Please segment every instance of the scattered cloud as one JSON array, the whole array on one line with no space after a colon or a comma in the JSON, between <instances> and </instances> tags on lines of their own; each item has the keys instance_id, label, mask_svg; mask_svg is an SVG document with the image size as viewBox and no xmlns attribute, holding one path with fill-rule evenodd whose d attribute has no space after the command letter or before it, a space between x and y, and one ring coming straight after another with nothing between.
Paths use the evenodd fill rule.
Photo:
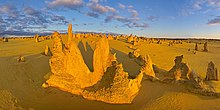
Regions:
<instances>
[{"instance_id":1,"label":"scattered cloud","mask_svg":"<svg viewBox=\"0 0 220 110\"><path fill-rule=\"evenodd\" d=\"M138 16L138 12L136 10L132 9L128 9L128 13L129 11L132 15L132 17L137 17Z\"/></svg>"},{"instance_id":2,"label":"scattered cloud","mask_svg":"<svg viewBox=\"0 0 220 110\"><path fill-rule=\"evenodd\" d=\"M94 12L101 14L112 12L113 13L117 12L115 8L108 6L104 6L99 4L97 0L93 0L86 5Z\"/></svg>"},{"instance_id":3,"label":"scattered cloud","mask_svg":"<svg viewBox=\"0 0 220 110\"><path fill-rule=\"evenodd\" d=\"M133 28L133 27L140 28L145 29L143 28L148 28L150 26L146 23L139 23L135 22L131 24L127 24L128 27Z\"/></svg>"},{"instance_id":4,"label":"scattered cloud","mask_svg":"<svg viewBox=\"0 0 220 110\"><path fill-rule=\"evenodd\" d=\"M211 26L218 25L220 25L220 16L217 16L213 19L209 20L207 24Z\"/></svg>"},{"instance_id":5,"label":"scattered cloud","mask_svg":"<svg viewBox=\"0 0 220 110\"><path fill-rule=\"evenodd\" d=\"M114 28L118 28L120 24L123 26L130 28L147 28L150 26L146 23L143 23L139 17L139 14L137 10L131 5L126 6L126 5L119 3L118 2L118 6L114 7L110 5L105 5L108 3L102 3L108 1L106 0L87 0L87 2L84 2L84 0L50 0L45 2L47 7L48 8L39 9L28 6L25 7L25 6L17 8L15 5L8 4L4 4L0 5L0 33L1 35L3 31L8 33L12 32L21 33L31 33L38 32L44 30L44 31L48 29L48 27L51 27L55 25L67 25L68 21L64 16L58 15L52 10L57 10L59 11L64 9L67 10L77 11L84 15L98 19L100 19L104 21L101 23L109 23L113 21L116 21L120 23ZM75 26L81 26L94 25L92 24L85 23L83 24L75 24ZM120 10L118 9L122 9L126 12L128 12L124 15L120 14ZM152 21L157 18L152 17L151 19ZM75 20L74 17L73 20Z\"/></svg>"},{"instance_id":6,"label":"scattered cloud","mask_svg":"<svg viewBox=\"0 0 220 110\"><path fill-rule=\"evenodd\" d=\"M45 29L50 26L55 25L65 25L68 23L67 19L63 16L58 15L48 12L44 10L37 10L31 7L24 7L20 9L18 9L13 5L2 5L1 7L0 5L1 13L4 14L4 17L0 17L0 34L2 34L2 32L7 32L7 33L11 32L22 33L32 33L37 30ZM16 13L16 15L12 15L15 11Z\"/></svg>"},{"instance_id":7,"label":"scattered cloud","mask_svg":"<svg viewBox=\"0 0 220 110\"><path fill-rule=\"evenodd\" d=\"M206 13L210 11L210 10L215 11L216 11L220 12L220 0L190 0L192 1L187 4L186 5L180 12L180 15L185 16L187 16L195 14L199 12L202 13Z\"/></svg>"},{"instance_id":8,"label":"scattered cloud","mask_svg":"<svg viewBox=\"0 0 220 110\"><path fill-rule=\"evenodd\" d=\"M111 20L115 20L122 23L126 26L130 28L136 27L137 28L147 28L150 26L146 23L140 23L139 20L141 19L137 18L134 18L130 17L132 18L126 17L125 17L118 15L110 15L109 17L108 15L105 19L106 24L107 23L113 21Z\"/></svg>"},{"instance_id":9,"label":"scattered cloud","mask_svg":"<svg viewBox=\"0 0 220 110\"><path fill-rule=\"evenodd\" d=\"M148 16L147 20L148 18L148 20L153 22L158 20L158 17L154 16Z\"/></svg>"},{"instance_id":10,"label":"scattered cloud","mask_svg":"<svg viewBox=\"0 0 220 110\"><path fill-rule=\"evenodd\" d=\"M98 18L99 16L99 14L93 12L90 12L86 13L86 15L91 17Z\"/></svg>"},{"instance_id":11,"label":"scattered cloud","mask_svg":"<svg viewBox=\"0 0 220 110\"><path fill-rule=\"evenodd\" d=\"M17 9L14 5L8 4L4 4L6 5L0 5L1 9L0 7L0 14L6 14L10 16L11 17L17 17L18 15Z\"/></svg>"},{"instance_id":12,"label":"scattered cloud","mask_svg":"<svg viewBox=\"0 0 220 110\"><path fill-rule=\"evenodd\" d=\"M133 8L133 6L131 5L129 5L128 8Z\"/></svg>"},{"instance_id":13,"label":"scattered cloud","mask_svg":"<svg viewBox=\"0 0 220 110\"><path fill-rule=\"evenodd\" d=\"M118 7L121 9L125 9L126 7L124 4L118 3Z\"/></svg>"},{"instance_id":14,"label":"scattered cloud","mask_svg":"<svg viewBox=\"0 0 220 110\"><path fill-rule=\"evenodd\" d=\"M74 9L74 10L79 8L82 7L83 7L84 1L82 0L54 0L50 2L48 2L49 9L50 8L58 8L62 7L65 8Z\"/></svg>"}]
</instances>

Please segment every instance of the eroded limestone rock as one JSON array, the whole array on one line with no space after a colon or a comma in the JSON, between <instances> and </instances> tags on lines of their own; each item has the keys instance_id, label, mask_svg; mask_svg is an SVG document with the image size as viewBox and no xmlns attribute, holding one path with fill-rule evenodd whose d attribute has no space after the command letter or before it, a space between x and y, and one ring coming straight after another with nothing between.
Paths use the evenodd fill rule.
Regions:
<instances>
[{"instance_id":1,"label":"eroded limestone rock","mask_svg":"<svg viewBox=\"0 0 220 110\"><path fill-rule=\"evenodd\" d=\"M101 101L109 103L119 103L117 104L131 103L132 101L138 93L138 92L140 88L143 75L142 73L138 75L135 79L131 79L127 78L129 77L128 73L123 71L123 69L122 64L120 64L116 61L114 62L112 62L112 64L107 70L101 81L100 81L96 84L93 86L85 89L83 93L83 97L87 99Z\"/></svg>"},{"instance_id":2,"label":"eroded limestone rock","mask_svg":"<svg viewBox=\"0 0 220 110\"><path fill-rule=\"evenodd\" d=\"M8 38L3 37L3 42L8 42Z\"/></svg>"},{"instance_id":3,"label":"eroded limestone rock","mask_svg":"<svg viewBox=\"0 0 220 110\"><path fill-rule=\"evenodd\" d=\"M137 63L141 66L142 66L140 71L142 72L140 73L146 74L144 75L150 76L154 78L155 78L155 73L153 69L153 64L151 59L149 55L143 57L140 55L136 60Z\"/></svg>"},{"instance_id":4,"label":"eroded limestone rock","mask_svg":"<svg viewBox=\"0 0 220 110\"><path fill-rule=\"evenodd\" d=\"M49 46L46 45L44 53L44 55L49 56L53 55L52 54L50 50Z\"/></svg>"},{"instance_id":5,"label":"eroded limestone rock","mask_svg":"<svg viewBox=\"0 0 220 110\"><path fill-rule=\"evenodd\" d=\"M215 68L215 66L213 62L212 61L208 64L207 73L206 71L206 76L205 80L209 80L207 81L211 80L215 80L218 81L219 80L219 76L218 73L219 75L217 68Z\"/></svg>"},{"instance_id":6,"label":"eroded limestone rock","mask_svg":"<svg viewBox=\"0 0 220 110\"><path fill-rule=\"evenodd\" d=\"M35 42L38 43L39 41L39 35L37 33L34 38L35 38Z\"/></svg>"},{"instance_id":7,"label":"eroded limestone rock","mask_svg":"<svg viewBox=\"0 0 220 110\"><path fill-rule=\"evenodd\" d=\"M130 103L138 93L140 87L140 83L143 75L139 74L137 78L133 79L128 79L128 73L124 72L122 66L116 60L116 56L109 54L109 46L107 38L101 38L96 44L93 57L93 65L94 71L90 71L84 61L80 51L76 44L72 41L67 42L67 44L63 45L61 38L58 32L54 32L54 38L55 40L53 50L52 48L53 55L50 60L51 74L46 82L41 86L46 87L50 86L59 88L60 89L74 94L81 95L86 99L102 101L108 103Z\"/></svg>"},{"instance_id":8,"label":"eroded limestone rock","mask_svg":"<svg viewBox=\"0 0 220 110\"><path fill-rule=\"evenodd\" d=\"M129 43L132 43L134 40L132 36L129 36L127 39L128 44Z\"/></svg>"},{"instance_id":9,"label":"eroded limestone rock","mask_svg":"<svg viewBox=\"0 0 220 110\"><path fill-rule=\"evenodd\" d=\"M17 60L17 62L25 62L25 58L23 56L19 56Z\"/></svg>"},{"instance_id":10,"label":"eroded limestone rock","mask_svg":"<svg viewBox=\"0 0 220 110\"><path fill-rule=\"evenodd\" d=\"M208 45L206 41L204 44L204 52L208 52Z\"/></svg>"},{"instance_id":11,"label":"eroded limestone rock","mask_svg":"<svg viewBox=\"0 0 220 110\"><path fill-rule=\"evenodd\" d=\"M173 66L171 70L169 70L169 72L172 76L173 74L173 76L176 80L185 79L189 80L191 78L189 78L191 73L191 69L189 68L188 64L187 64L183 62L182 63L183 55L180 56L176 56L175 60L173 61L175 61L175 65Z\"/></svg>"},{"instance_id":12,"label":"eroded limestone rock","mask_svg":"<svg viewBox=\"0 0 220 110\"><path fill-rule=\"evenodd\" d=\"M130 53L128 54L129 58L138 58L140 56L139 51L141 50L137 49L132 52L128 52Z\"/></svg>"},{"instance_id":13,"label":"eroded limestone rock","mask_svg":"<svg viewBox=\"0 0 220 110\"><path fill-rule=\"evenodd\" d=\"M70 41L71 40L73 36L72 31L72 24L69 24L68 27L68 41Z\"/></svg>"},{"instance_id":14,"label":"eroded limestone rock","mask_svg":"<svg viewBox=\"0 0 220 110\"><path fill-rule=\"evenodd\" d=\"M198 51L198 43L196 43L195 48L196 51Z\"/></svg>"}]
</instances>

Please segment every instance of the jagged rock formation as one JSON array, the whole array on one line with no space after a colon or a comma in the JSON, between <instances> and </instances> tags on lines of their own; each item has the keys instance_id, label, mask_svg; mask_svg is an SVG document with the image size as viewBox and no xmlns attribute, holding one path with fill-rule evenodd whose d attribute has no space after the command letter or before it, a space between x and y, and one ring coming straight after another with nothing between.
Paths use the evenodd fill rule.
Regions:
<instances>
[{"instance_id":1,"label":"jagged rock formation","mask_svg":"<svg viewBox=\"0 0 220 110\"><path fill-rule=\"evenodd\" d=\"M37 33L34 38L36 43L39 42L39 35Z\"/></svg>"},{"instance_id":2,"label":"jagged rock formation","mask_svg":"<svg viewBox=\"0 0 220 110\"><path fill-rule=\"evenodd\" d=\"M204 52L208 52L208 48L207 43L206 41L204 44Z\"/></svg>"},{"instance_id":3,"label":"jagged rock formation","mask_svg":"<svg viewBox=\"0 0 220 110\"><path fill-rule=\"evenodd\" d=\"M50 60L51 74L48 80L41 86L46 87L50 86L59 88L62 90L67 91L74 94L81 95L86 99L102 101L108 103L130 103L138 93L140 87L140 83L143 75L139 74L137 78L133 79L128 79L128 73L124 72L121 64L117 63L115 56L109 53L109 46L107 38L101 38L96 44L93 57L93 70L95 71L90 71L84 61L80 51L76 44L72 41L67 42L67 44L63 45L60 35L57 31L53 34L55 41L54 46L52 50L53 55Z\"/></svg>"},{"instance_id":4,"label":"jagged rock formation","mask_svg":"<svg viewBox=\"0 0 220 110\"><path fill-rule=\"evenodd\" d=\"M109 103L116 103L120 104L127 103L131 103L137 94L141 85L140 84L142 80L143 74L139 74L135 79L128 79L129 76L128 73L123 71L123 69L122 64L120 64L116 61L114 62L112 62L112 64L107 70L101 81L98 82L98 83L91 87L85 89L85 90L83 93L83 97L92 100L97 100Z\"/></svg>"},{"instance_id":5,"label":"jagged rock formation","mask_svg":"<svg viewBox=\"0 0 220 110\"><path fill-rule=\"evenodd\" d=\"M176 56L176 57L174 61L175 61L175 65L173 66L171 70L169 70L169 73L174 76L176 80L185 79L191 79L189 78L192 71L187 64L182 62L183 56L183 55L180 56Z\"/></svg>"},{"instance_id":6,"label":"jagged rock formation","mask_svg":"<svg viewBox=\"0 0 220 110\"><path fill-rule=\"evenodd\" d=\"M8 42L8 38L3 37L3 42Z\"/></svg>"},{"instance_id":7,"label":"jagged rock formation","mask_svg":"<svg viewBox=\"0 0 220 110\"><path fill-rule=\"evenodd\" d=\"M149 55L145 56L144 57L140 55L136 60L137 63L141 66L142 66L140 71L142 71L140 72L148 76L155 78L155 76L156 78L155 73L153 69L153 64L151 59Z\"/></svg>"},{"instance_id":8,"label":"jagged rock formation","mask_svg":"<svg viewBox=\"0 0 220 110\"><path fill-rule=\"evenodd\" d=\"M112 35L110 33L107 38L109 39L107 40L113 40L114 39Z\"/></svg>"},{"instance_id":9,"label":"jagged rock formation","mask_svg":"<svg viewBox=\"0 0 220 110\"><path fill-rule=\"evenodd\" d=\"M69 24L68 27L68 40L71 40L73 36L72 31L72 24Z\"/></svg>"},{"instance_id":10,"label":"jagged rock formation","mask_svg":"<svg viewBox=\"0 0 220 110\"><path fill-rule=\"evenodd\" d=\"M127 39L128 44L129 43L132 43L134 40L132 36L129 36Z\"/></svg>"},{"instance_id":11,"label":"jagged rock formation","mask_svg":"<svg viewBox=\"0 0 220 110\"><path fill-rule=\"evenodd\" d=\"M49 56L53 55L52 54L50 50L49 46L46 45L44 53L44 55Z\"/></svg>"},{"instance_id":12,"label":"jagged rock formation","mask_svg":"<svg viewBox=\"0 0 220 110\"><path fill-rule=\"evenodd\" d=\"M216 67L215 69L215 66L213 62L212 61L208 64L207 73L206 71L206 76L205 80L209 80L207 81L211 80L215 80L218 81L219 79L218 71Z\"/></svg>"},{"instance_id":13,"label":"jagged rock formation","mask_svg":"<svg viewBox=\"0 0 220 110\"><path fill-rule=\"evenodd\" d=\"M140 56L139 51L141 50L137 49L132 52L128 52L130 53L128 54L129 58L138 58Z\"/></svg>"},{"instance_id":14,"label":"jagged rock formation","mask_svg":"<svg viewBox=\"0 0 220 110\"><path fill-rule=\"evenodd\" d=\"M117 36L113 39L115 40L119 40L120 38L120 36Z\"/></svg>"},{"instance_id":15,"label":"jagged rock formation","mask_svg":"<svg viewBox=\"0 0 220 110\"><path fill-rule=\"evenodd\" d=\"M196 43L195 48L196 51L198 51L198 43Z\"/></svg>"},{"instance_id":16,"label":"jagged rock formation","mask_svg":"<svg viewBox=\"0 0 220 110\"><path fill-rule=\"evenodd\" d=\"M141 43L138 41L133 41L132 45L133 43L133 46L137 46Z\"/></svg>"},{"instance_id":17,"label":"jagged rock formation","mask_svg":"<svg viewBox=\"0 0 220 110\"><path fill-rule=\"evenodd\" d=\"M163 41L159 40L158 39L157 44L162 44L162 42Z\"/></svg>"}]
</instances>

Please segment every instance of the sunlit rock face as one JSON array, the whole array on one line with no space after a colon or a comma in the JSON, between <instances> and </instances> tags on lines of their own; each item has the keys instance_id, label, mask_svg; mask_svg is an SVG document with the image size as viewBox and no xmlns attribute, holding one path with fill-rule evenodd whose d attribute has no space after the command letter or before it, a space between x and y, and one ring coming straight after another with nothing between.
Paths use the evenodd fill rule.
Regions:
<instances>
[{"instance_id":1,"label":"sunlit rock face","mask_svg":"<svg viewBox=\"0 0 220 110\"><path fill-rule=\"evenodd\" d=\"M117 62L115 55L111 55L109 52L109 46L107 38L102 38L95 44L95 48L93 56L93 71L90 71L83 58L82 54L77 46L74 42L69 40L65 45L62 42L60 34L56 31L53 35L55 40L54 42L54 46L52 50L53 55L50 60L51 74L47 81L43 85L44 88L49 86L56 87L60 89L74 94L81 95L86 99L102 101L108 103L131 103L132 101L138 93L143 75L139 74L135 79L128 79L128 73L124 72L122 65Z\"/></svg>"},{"instance_id":2,"label":"sunlit rock face","mask_svg":"<svg viewBox=\"0 0 220 110\"><path fill-rule=\"evenodd\" d=\"M183 55L179 56L176 56L175 60L173 61L175 61L175 65L173 66L171 70L169 70L169 73L174 76L176 80L184 79L188 79L186 80L190 79L190 76L192 72L188 65L186 63L182 62L183 56Z\"/></svg>"},{"instance_id":3,"label":"sunlit rock face","mask_svg":"<svg viewBox=\"0 0 220 110\"><path fill-rule=\"evenodd\" d=\"M72 31L72 24L69 24L68 27L68 40L71 40L73 36Z\"/></svg>"},{"instance_id":4,"label":"sunlit rock face","mask_svg":"<svg viewBox=\"0 0 220 110\"><path fill-rule=\"evenodd\" d=\"M141 60L143 63L141 70L141 72L148 76L150 76L154 78L155 78L155 73L153 69L153 64L151 59L149 55L142 57L138 56L140 57L138 57L140 62Z\"/></svg>"}]
</instances>

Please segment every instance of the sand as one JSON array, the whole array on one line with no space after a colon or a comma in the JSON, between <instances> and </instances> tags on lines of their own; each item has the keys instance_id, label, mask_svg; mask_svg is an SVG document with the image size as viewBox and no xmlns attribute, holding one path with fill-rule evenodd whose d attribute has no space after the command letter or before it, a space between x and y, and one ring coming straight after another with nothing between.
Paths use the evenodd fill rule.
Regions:
<instances>
[{"instance_id":1,"label":"sand","mask_svg":"<svg viewBox=\"0 0 220 110\"><path fill-rule=\"evenodd\" d=\"M47 40L36 43L34 39L9 39L9 42L0 43L0 91L1 103L8 102L8 105L0 106L0 109L21 109L48 110L48 109L57 110L71 109L78 110L84 109L91 110L89 109L102 110L138 110L142 109L147 110L177 110L175 109L183 110L187 109L196 110L220 110L220 99L215 97L206 96L190 93L183 87L176 84L165 84L158 82L153 82L146 80L142 81L142 85L138 95L136 97L131 104L116 105L95 101L91 101L84 99L80 96L71 94L52 87L45 89L41 86L45 81L44 76L50 72L49 60L50 56L43 55L46 44L51 47L53 43L53 40ZM203 45L198 44L199 50L194 55L192 51L195 47L195 43L189 43L177 44L174 46L168 46L168 40L164 44L157 44L155 43L151 44L142 42L139 46L135 46L135 48L140 48L140 55L150 55L152 62L160 68L167 70L171 69L174 63L175 56L184 55L184 62L188 63L191 68L205 78L206 69L207 69L208 62L213 61L218 69L220 66L220 41L209 41L208 46L209 52L202 52ZM127 54L133 50L128 48L131 44L126 43L126 40L122 39L120 41L116 40L109 40L109 42L112 53L116 53L118 61L122 63L125 71L129 72L129 74L137 74L140 68L133 60L129 58ZM98 38L82 38L73 40L78 44L81 40L83 44L78 46L86 45L86 41L94 50L94 43L91 41L97 41ZM25 56L25 62L17 62L19 56ZM83 60L90 60L90 56L85 55ZM219 82L213 80L213 84L219 87ZM66 42L68 38L63 38L64 42ZM198 42L206 42L202 40ZM191 48L191 52L187 50Z\"/></svg>"}]
</instances>

